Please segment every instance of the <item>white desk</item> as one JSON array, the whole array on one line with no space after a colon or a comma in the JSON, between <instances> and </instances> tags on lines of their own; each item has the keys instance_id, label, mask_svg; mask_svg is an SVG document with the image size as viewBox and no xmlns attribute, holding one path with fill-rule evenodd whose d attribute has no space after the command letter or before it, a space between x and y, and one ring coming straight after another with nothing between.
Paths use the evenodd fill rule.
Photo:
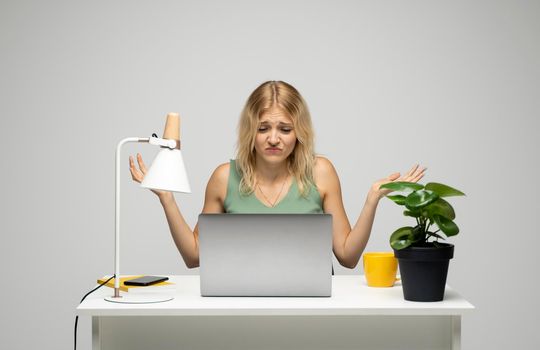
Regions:
<instances>
[{"instance_id":1,"label":"white desk","mask_svg":"<svg viewBox=\"0 0 540 350\"><path fill-rule=\"evenodd\" d=\"M102 298L112 293L112 289L104 287L94 293L78 306L78 314L92 316L93 350L128 349L306 349L314 350L325 349L461 349L461 315L475 308L447 285L445 301L426 303L404 301L400 283L391 288L371 288L366 285L364 276L333 276L332 298L200 297L199 276L173 276L170 280L176 284L175 299L166 303L137 305L109 303Z\"/></svg>"}]
</instances>

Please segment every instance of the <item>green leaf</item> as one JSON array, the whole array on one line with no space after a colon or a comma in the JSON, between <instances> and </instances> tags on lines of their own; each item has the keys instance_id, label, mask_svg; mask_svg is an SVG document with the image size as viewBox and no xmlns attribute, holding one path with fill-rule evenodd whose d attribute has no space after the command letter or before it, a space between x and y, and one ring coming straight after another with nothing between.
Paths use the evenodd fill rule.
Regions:
<instances>
[{"instance_id":1,"label":"green leaf","mask_svg":"<svg viewBox=\"0 0 540 350\"><path fill-rule=\"evenodd\" d=\"M395 202L396 204L401 205L405 205L405 201L406 197L402 195L388 195L387 198L388 198Z\"/></svg>"},{"instance_id":2,"label":"green leaf","mask_svg":"<svg viewBox=\"0 0 540 350\"><path fill-rule=\"evenodd\" d=\"M413 227L402 227L393 232L390 238L390 244L394 249L399 250L403 249L409 246L414 242L408 238L411 237L412 239L413 231Z\"/></svg>"},{"instance_id":3,"label":"green leaf","mask_svg":"<svg viewBox=\"0 0 540 350\"><path fill-rule=\"evenodd\" d=\"M449 237L457 235L459 233L459 229L457 225L451 220L435 214L434 218L435 222L442 232L443 232Z\"/></svg>"},{"instance_id":4,"label":"green leaf","mask_svg":"<svg viewBox=\"0 0 540 350\"><path fill-rule=\"evenodd\" d=\"M389 189L393 191L411 191L420 190L424 188L424 186L420 184L411 182L401 182L397 181L395 182L391 182L384 184L380 186L380 189Z\"/></svg>"},{"instance_id":5,"label":"green leaf","mask_svg":"<svg viewBox=\"0 0 540 350\"><path fill-rule=\"evenodd\" d=\"M435 215L439 215L451 220L455 220L455 213L453 208L445 199L439 198L434 202L425 207L425 209L427 212L427 216L431 218Z\"/></svg>"},{"instance_id":6,"label":"green leaf","mask_svg":"<svg viewBox=\"0 0 540 350\"><path fill-rule=\"evenodd\" d=\"M426 206L432 203L438 199L438 195L434 192L426 190L419 190L414 192L413 192L407 196L405 203L406 207L411 210L416 210Z\"/></svg>"},{"instance_id":7,"label":"green leaf","mask_svg":"<svg viewBox=\"0 0 540 350\"><path fill-rule=\"evenodd\" d=\"M402 213L406 216L414 217L417 218L421 216L421 212L417 211L412 211L406 210Z\"/></svg>"},{"instance_id":8,"label":"green leaf","mask_svg":"<svg viewBox=\"0 0 540 350\"><path fill-rule=\"evenodd\" d=\"M441 197L462 196L466 195L464 193L456 189L446 185L439 183L429 183L425 185L425 189L428 190L432 191L436 193Z\"/></svg>"},{"instance_id":9,"label":"green leaf","mask_svg":"<svg viewBox=\"0 0 540 350\"><path fill-rule=\"evenodd\" d=\"M400 250L409 247L413 242L409 240L398 240L400 241L395 241L391 242L391 245L393 249Z\"/></svg>"}]
</instances>

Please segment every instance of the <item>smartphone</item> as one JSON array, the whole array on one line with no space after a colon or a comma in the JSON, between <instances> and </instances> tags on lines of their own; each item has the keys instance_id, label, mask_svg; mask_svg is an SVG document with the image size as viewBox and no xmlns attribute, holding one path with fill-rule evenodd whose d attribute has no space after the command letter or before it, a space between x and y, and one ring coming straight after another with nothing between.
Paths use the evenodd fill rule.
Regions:
<instances>
[{"instance_id":1,"label":"smartphone","mask_svg":"<svg viewBox=\"0 0 540 350\"><path fill-rule=\"evenodd\" d=\"M143 276L138 278L127 280L123 283L126 285L135 286L147 286L168 280L168 277L152 276Z\"/></svg>"}]
</instances>

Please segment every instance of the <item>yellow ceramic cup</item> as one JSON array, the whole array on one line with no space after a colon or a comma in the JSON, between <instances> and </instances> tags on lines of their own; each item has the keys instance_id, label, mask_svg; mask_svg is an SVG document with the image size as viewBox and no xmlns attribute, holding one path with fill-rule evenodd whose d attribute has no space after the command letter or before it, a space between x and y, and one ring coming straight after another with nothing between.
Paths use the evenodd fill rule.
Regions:
<instances>
[{"instance_id":1,"label":"yellow ceramic cup","mask_svg":"<svg viewBox=\"0 0 540 350\"><path fill-rule=\"evenodd\" d=\"M373 287L392 287L397 280L396 276L398 263L393 252L368 252L363 254L363 259L364 271L368 286Z\"/></svg>"}]
</instances>

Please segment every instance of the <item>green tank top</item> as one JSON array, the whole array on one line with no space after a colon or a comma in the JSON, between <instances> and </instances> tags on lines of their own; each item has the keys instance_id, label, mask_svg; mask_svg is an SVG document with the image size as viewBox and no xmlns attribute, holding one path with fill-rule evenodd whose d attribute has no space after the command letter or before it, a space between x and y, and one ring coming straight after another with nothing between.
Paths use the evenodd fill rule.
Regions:
<instances>
[{"instance_id":1,"label":"green tank top","mask_svg":"<svg viewBox=\"0 0 540 350\"><path fill-rule=\"evenodd\" d=\"M269 207L265 205L252 193L248 195L241 194L239 188L241 177L236 168L235 160L231 160L229 176L227 187L227 194L224 203L224 208L226 213L248 213L253 214L278 213L282 214L293 213L305 214L314 213L323 213L321 197L315 185L311 184L309 192L306 197L301 196L295 179L294 178L285 197L273 207Z\"/></svg>"}]
</instances>

